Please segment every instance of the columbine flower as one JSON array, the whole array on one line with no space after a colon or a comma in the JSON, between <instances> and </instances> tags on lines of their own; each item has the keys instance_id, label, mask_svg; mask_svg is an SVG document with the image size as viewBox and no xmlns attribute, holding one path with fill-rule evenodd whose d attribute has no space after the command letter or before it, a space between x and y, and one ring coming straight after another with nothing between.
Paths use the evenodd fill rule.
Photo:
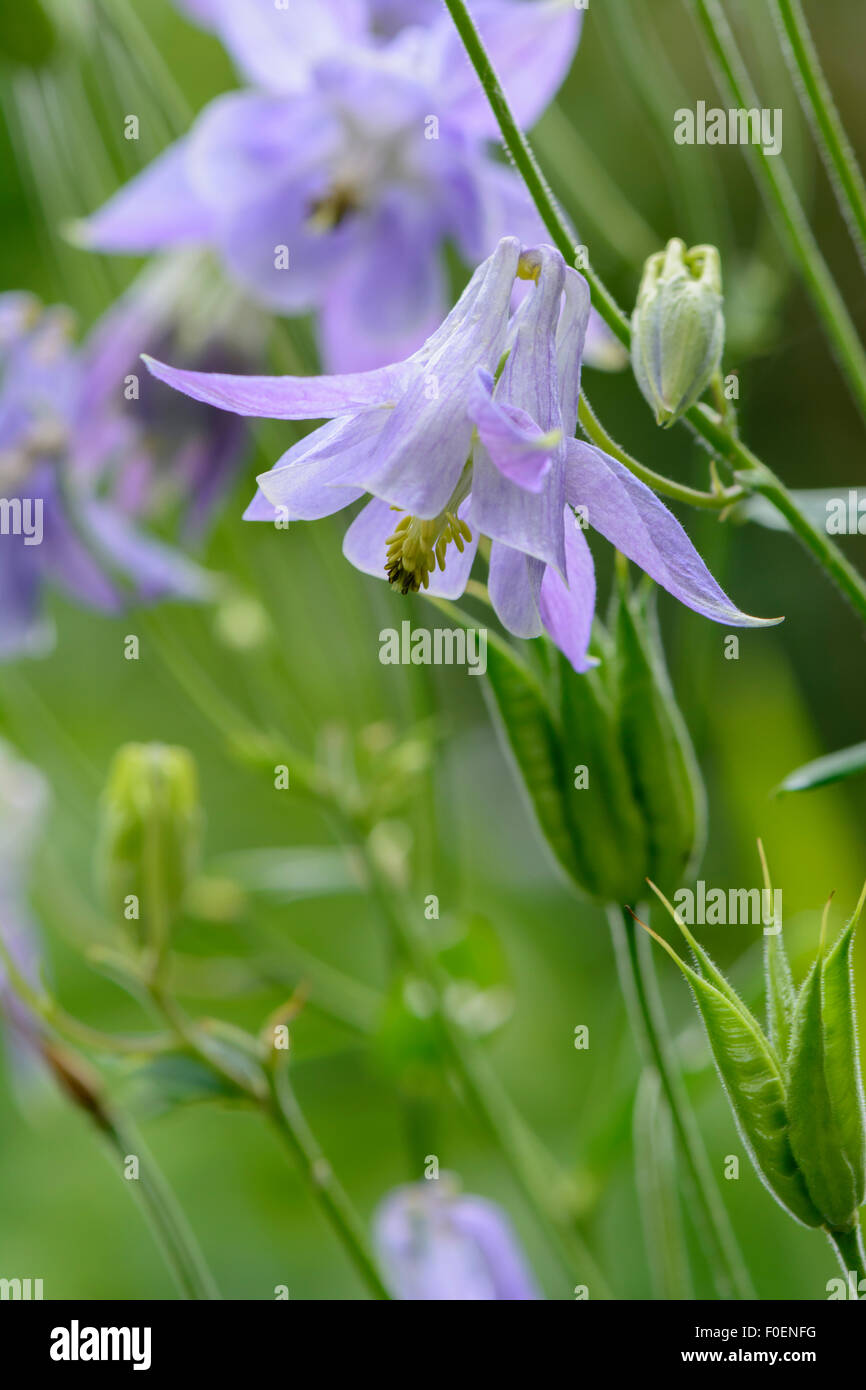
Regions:
<instances>
[{"instance_id":1,"label":"columbine flower","mask_svg":"<svg viewBox=\"0 0 866 1390\"><path fill-rule=\"evenodd\" d=\"M203 574L168 548L140 534L104 490L118 461L142 446L128 413L122 412L122 383L110 404L101 393L99 373L92 369L86 348L76 355L70 341L70 317L64 309L43 310L29 294L0 295L0 594L0 659L43 649L51 632L41 616L43 585L52 582L84 605L111 612L121 610L126 598L150 600L170 595L202 597L206 588Z\"/></svg>"},{"instance_id":2,"label":"columbine flower","mask_svg":"<svg viewBox=\"0 0 866 1390\"><path fill-rule=\"evenodd\" d=\"M517 241L506 237L475 273L458 303L424 347L403 362L365 373L314 377L239 377L186 372L149 360L152 373L193 398L245 415L287 419L329 419L258 479L260 490L246 514L252 520L313 520L332 514L365 495L373 497L347 530L343 552L358 569L383 577L404 593L422 589L454 600L464 592L481 533L491 539L489 579L490 598L505 627L522 638L548 631L579 672L593 664L587 653L596 595L591 552L574 510L681 602L717 622L745 627L765 623L738 611L714 580L676 519L651 491L618 462L592 445L575 440L582 348L590 306L587 283L549 246L522 252ZM530 294L513 316L509 306L515 276L535 282Z\"/></svg>"},{"instance_id":3,"label":"columbine flower","mask_svg":"<svg viewBox=\"0 0 866 1390\"><path fill-rule=\"evenodd\" d=\"M405 1301L429 1301L536 1300L541 1297L507 1217L495 1204L476 1196L458 1194L446 1175L434 1181L424 1181L398 1188L386 1198L377 1211L374 1224L374 1240L389 1286L396 1298Z\"/></svg>"},{"instance_id":4,"label":"columbine flower","mask_svg":"<svg viewBox=\"0 0 866 1390\"><path fill-rule=\"evenodd\" d=\"M316 309L322 356L332 371L367 369L396 360L417 349L444 315L447 299L442 247L452 241L470 265L482 260L505 232L533 242L542 234L537 215L516 172L489 156L486 142L499 135L488 104L445 8L427 27L406 27L376 46L361 42L333 46L335 17L344 7L318 3L287 10L234 4L210 6L211 20L263 63L243 62L263 88L230 93L209 104L188 132L81 226L83 243L106 252L146 253L193 242L213 247L234 279L266 306L292 315ZM519 120L528 126L541 114L567 71L579 36L581 15L568 0L485 0L473 9ZM355 30L343 14L335 31L351 40Z\"/></svg>"}]
</instances>

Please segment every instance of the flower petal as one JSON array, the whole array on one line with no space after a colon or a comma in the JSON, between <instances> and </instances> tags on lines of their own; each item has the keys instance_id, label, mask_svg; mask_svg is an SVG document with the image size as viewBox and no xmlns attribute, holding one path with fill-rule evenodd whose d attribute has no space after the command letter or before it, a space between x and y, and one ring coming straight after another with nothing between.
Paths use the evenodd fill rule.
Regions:
<instances>
[{"instance_id":1,"label":"flower petal","mask_svg":"<svg viewBox=\"0 0 866 1390\"><path fill-rule=\"evenodd\" d=\"M501 541L565 572L563 513L565 501L565 440L560 438L548 475L540 492L529 492L515 484L494 466L485 448L475 448L472 523L484 534ZM563 258L549 247L538 248L540 271L534 292L521 307L513 344L495 392L495 400L527 412L543 431L562 430L557 374L555 337L565 279Z\"/></svg>"},{"instance_id":2,"label":"flower petal","mask_svg":"<svg viewBox=\"0 0 866 1390\"><path fill-rule=\"evenodd\" d=\"M567 507L565 527L567 566L567 585L554 568L547 566L542 583L539 604L542 620L547 631L578 673L583 673L599 663L587 655L595 610L596 586L593 559L583 531Z\"/></svg>"},{"instance_id":3,"label":"flower petal","mask_svg":"<svg viewBox=\"0 0 866 1390\"><path fill-rule=\"evenodd\" d=\"M438 229L431 222L427 205L396 193L387 198L372 221L355 253L331 273L318 322L323 363L332 371L369 370L407 358L431 336L444 317L446 305L444 280L438 245Z\"/></svg>"},{"instance_id":4,"label":"flower petal","mask_svg":"<svg viewBox=\"0 0 866 1390\"><path fill-rule=\"evenodd\" d=\"M370 372L328 376L297 377L293 376L271 377L198 372L174 368L143 354L143 358L151 374L192 398L241 415L275 419L321 419L356 413L394 405L403 393L412 371L408 364L400 363Z\"/></svg>"},{"instance_id":5,"label":"flower petal","mask_svg":"<svg viewBox=\"0 0 866 1390\"><path fill-rule=\"evenodd\" d=\"M570 0L535 0L535 4L519 0L473 0L472 14L502 84L511 108L520 126L531 126L550 103L570 67L580 36L583 15ZM437 38L440 48L439 96L450 115L469 136L500 140L501 136L496 119L449 15L443 17Z\"/></svg>"},{"instance_id":6,"label":"flower petal","mask_svg":"<svg viewBox=\"0 0 866 1390\"><path fill-rule=\"evenodd\" d=\"M271 470L260 475L257 480L262 494L273 507L284 508L289 520L316 520L332 514L358 499L366 490L355 481L357 475L366 471L387 419L386 411L335 420L315 431L290 449Z\"/></svg>"},{"instance_id":7,"label":"flower petal","mask_svg":"<svg viewBox=\"0 0 866 1390\"><path fill-rule=\"evenodd\" d=\"M561 439L560 433L545 434L530 416L519 408L493 399L493 376L477 368L475 383L469 405L469 414L475 423L482 441L492 461L503 475L522 488L534 492L539 492L552 465L554 452Z\"/></svg>"},{"instance_id":8,"label":"flower petal","mask_svg":"<svg viewBox=\"0 0 866 1390\"><path fill-rule=\"evenodd\" d=\"M567 497L570 504L587 508L589 524L683 604L714 621L732 626L752 627L774 625L783 619L761 619L740 612L718 585L677 520L652 491L619 462L592 445L576 440L569 442L567 460Z\"/></svg>"},{"instance_id":9,"label":"flower petal","mask_svg":"<svg viewBox=\"0 0 866 1390\"><path fill-rule=\"evenodd\" d=\"M190 183L188 168L188 139L182 139L172 145L114 195L94 215L74 226L74 239L89 248L105 252L143 254L168 246L207 240L211 235L213 223L212 214L196 195Z\"/></svg>"},{"instance_id":10,"label":"flower petal","mask_svg":"<svg viewBox=\"0 0 866 1390\"><path fill-rule=\"evenodd\" d=\"M405 392L381 436L377 466L367 480L369 491L419 517L432 518L445 508L456 487L469 454L473 429L466 406L472 389L474 365L494 371L501 354L507 326L511 290L521 249L516 239L506 237L477 272L446 321L410 361L416 368Z\"/></svg>"},{"instance_id":11,"label":"flower petal","mask_svg":"<svg viewBox=\"0 0 866 1390\"><path fill-rule=\"evenodd\" d=\"M539 636L543 630L539 607L540 592L545 568L542 562L499 542L494 542L491 547L488 581L488 588L492 604L503 625L516 636L527 639Z\"/></svg>"},{"instance_id":12,"label":"flower petal","mask_svg":"<svg viewBox=\"0 0 866 1390\"><path fill-rule=\"evenodd\" d=\"M570 267L565 269L564 301L556 333L556 356L563 430L568 439L574 435L577 423L581 370L590 317L590 290L584 277Z\"/></svg>"}]
</instances>

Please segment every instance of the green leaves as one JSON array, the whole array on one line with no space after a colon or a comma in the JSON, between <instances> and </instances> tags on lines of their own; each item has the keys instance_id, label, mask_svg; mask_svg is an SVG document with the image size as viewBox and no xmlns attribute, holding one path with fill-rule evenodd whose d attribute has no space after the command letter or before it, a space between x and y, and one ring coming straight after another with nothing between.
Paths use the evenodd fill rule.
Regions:
<instances>
[{"instance_id":1,"label":"green leaves","mask_svg":"<svg viewBox=\"0 0 866 1390\"><path fill-rule=\"evenodd\" d=\"M789 1214L806 1225L842 1232L853 1228L866 1188L866 1121L857 1052L851 955L854 931L866 894L866 887L855 914L831 950L824 955L825 914L818 957L796 994L782 943L776 935L766 937L769 1037L660 892L656 891L685 936L695 956L698 970L687 965L663 938L655 936L687 978L701 1014L714 1057L744 1143L763 1182Z\"/></svg>"},{"instance_id":2,"label":"green leaves","mask_svg":"<svg viewBox=\"0 0 866 1390\"><path fill-rule=\"evenodd\" d=\"M777 789L777 793L804 791L831 784L866 771L866 743L860 743L817 759L803 765L789 774Z\"/></svg>"},{"instance_id":3,"label":"green leaves","mask_svg":"<svg viewBox=\"0 0 866 1390\"><path fill-rule=\"evenodd\" d=\"M54 28L39 0L0 0L0 58L6 59L32 67L42 66L50 60L56 48L56 37Z\"/></svg>"}]
</instances>

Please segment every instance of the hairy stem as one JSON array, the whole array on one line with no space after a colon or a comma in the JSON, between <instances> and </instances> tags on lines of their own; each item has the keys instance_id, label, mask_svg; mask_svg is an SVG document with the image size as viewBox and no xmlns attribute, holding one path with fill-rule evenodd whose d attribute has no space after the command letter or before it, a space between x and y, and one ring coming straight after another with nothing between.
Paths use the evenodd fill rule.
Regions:
<instances>
[{"instance_id":1,"label":"hairy stem","mask_svg":"<svg viewBox=\"0 0 866 1390\"><path fill-rule=\"evenodd\" d=\"M797 265L853 397L866 419L866 355L846 306L812 231L787 169L779 154L769 155L760 144L748 148L762 194L776 220L790 254ZM693 0L699 23L726 90L736 108L755 109L759 107L758 98L719 0Z\"/></svg>"},{"instance_id":2,"label":"hairy stem","mask_svg":"<svg viewBox=\"0 0 866 1390\"><path fill-rule=\"evenodd\" d=\"M866 266L866 183L834 102L830 88L823 73L815 46L799 0L767 0L780 26L783 38L782 46L800 96L801 103L812 128L821 156L834 190L839 207L847 223L862 263Z\"/></svg>"},{"instance_id":3,"label":"hairy stem","mask_svg":"<svg viewBox=\"0 0 866 1390\"><path fill-rule=\"evenodd\" d=\"M864 1245L862 1229L859 1223L849 1232L827 1231L828 1238L845 1276L855 1273L858 1287L858 1298L860 1281L866 1279L866 1249Z\"/></svg>"}]
</instances>

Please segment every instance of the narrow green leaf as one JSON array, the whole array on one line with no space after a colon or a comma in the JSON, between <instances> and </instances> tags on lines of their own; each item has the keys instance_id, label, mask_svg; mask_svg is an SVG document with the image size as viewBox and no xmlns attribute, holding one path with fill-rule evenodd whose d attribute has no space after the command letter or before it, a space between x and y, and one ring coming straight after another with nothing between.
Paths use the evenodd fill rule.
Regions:
<instances>
[{"instance_id":1,"label":"narrow green leaf","mask_svg":"<svg viewBox=\"0 0 866 1390\"><path fill-rule=\"evenodd\" d=\"M866 743L860 743L838 751L812 761L791 772L776 789L776 794L809 790L831 784L866 771Z\"/></svg>"},{"instance_id":2,"label":"narrow green leaf","mask_svg":"<svg viewBox=\"0 0 866 1390\"><path fill-rule=\"evenodd\" d=\"M54 28L39 0L0 0L0 57L31 67L40 67L50 60L56 48L56 36Z\"/></svg>"},{"instance_id":3,"label":"narrow green leaf","mask_svg":"<svg viewBox=\"0 0 866 1390\"><path fill-rule=\"evenodd\" d=\"M852 1226L858 1206L857 1187L851 1165L844 1153L842 1130L829 1092L825 1070L825 1042L822 1015L822 965L820 957L810 971L798 997L792 1033L791 1051L787 1071L787 1085L791 1146L812 1198L822 1214L822 1223L843 1230ZM837 1042L834 1051L834 1086L836 1081L840 1050Z\"/></svg>"}]
</instances>

